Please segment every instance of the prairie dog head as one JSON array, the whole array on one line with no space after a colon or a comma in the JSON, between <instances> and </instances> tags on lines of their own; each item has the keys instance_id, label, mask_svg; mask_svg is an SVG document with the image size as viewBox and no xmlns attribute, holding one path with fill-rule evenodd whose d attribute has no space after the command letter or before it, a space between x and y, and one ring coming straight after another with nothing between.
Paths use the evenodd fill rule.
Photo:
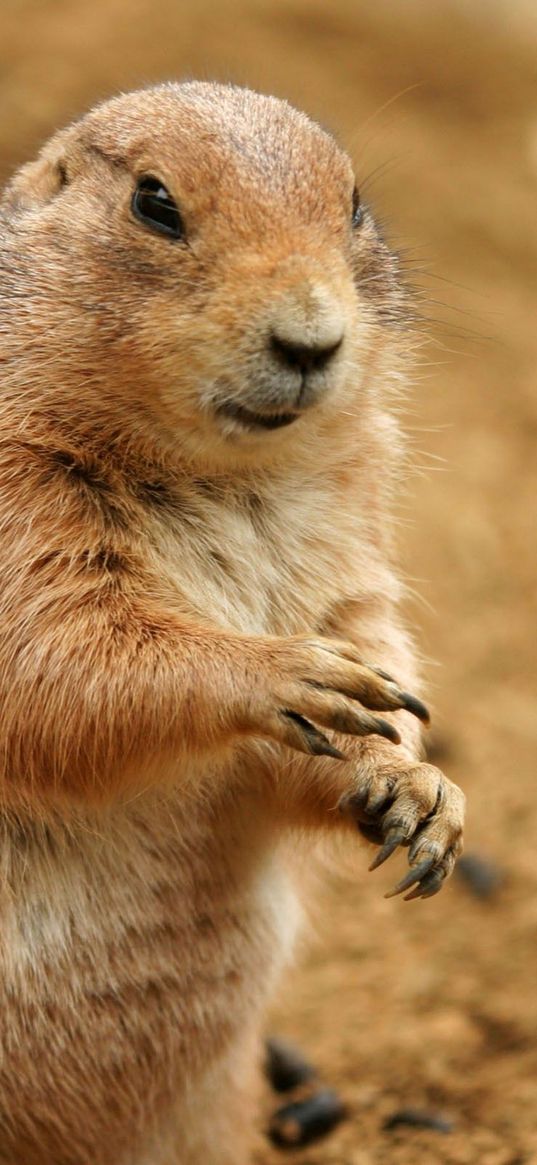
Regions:
<instances>
[{"instance_id":1,"label":"prairie dog head","mask_svg":"<svg viewBox=\"0 0 537 1165\"><path fill-rule=\"evenodd\" d=\"M369 213L361 208L351 162L331 136L285 102L238 88L202 83L167 85L114 98L52 138L37 160L22 169L9 186L0 210L0 232L18 255L19 332L27 353L35 342L37 362L55 376L57 409L94 412L96 424L135 425L139 434L153 432L169 451L218 464L289 456L293 447L360 405L360 397L397 314L399 298L392 259L377 234Z\"/></svg>"}]
</instances>

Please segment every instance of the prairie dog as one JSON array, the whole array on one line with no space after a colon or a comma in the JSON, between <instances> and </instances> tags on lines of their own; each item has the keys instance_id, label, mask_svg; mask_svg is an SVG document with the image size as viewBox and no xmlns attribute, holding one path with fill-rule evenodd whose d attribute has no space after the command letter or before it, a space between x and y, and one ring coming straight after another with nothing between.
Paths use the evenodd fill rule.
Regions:
<instances>
[{"instance_id":1,"label":"prairie dog","mask_svg":"<svg viewBox=\"0 0 537 1165\"><path fill-rule=\"evenodd\" d=\"M345 829L381 845L376 863L409 842L410 874L399 890L430 896L451 871L462 840L463 796L436 768L420 762L420 703L412 642L398 615L401 590L392 562L390 499L398 479L401 442L391 406L411 344L397 266L360 201L350 161L330 135L282 101L233 87L191 82L165 85L110 100L58 135L9 184L0 207L0 523L2 551L0 670L3 706L0 759L2 1044L0 1160L19 1165L247 1165L253 1148L255 1049L264 1008L300 922L300 895L287 857L300 836Z\"/></svg>"}]
</instances>

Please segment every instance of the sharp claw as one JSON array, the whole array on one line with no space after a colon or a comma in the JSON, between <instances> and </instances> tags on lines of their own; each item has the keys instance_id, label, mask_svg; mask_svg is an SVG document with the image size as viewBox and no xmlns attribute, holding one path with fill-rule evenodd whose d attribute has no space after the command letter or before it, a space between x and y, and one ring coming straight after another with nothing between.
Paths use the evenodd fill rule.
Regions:
<instances>
[{"instance_id":1,"label":"sharp claw","mask_svg":"<svg viewBox=\"0 0 537 1165\"><path fill-rule=\"evenodd\" d=\"M382 719L375 719L374 724L373 733L376 734L381 735L395 744L400 744L401 740L400 734L395 727L388 722Z\"/></svg>"},{"instance_id":2,"label":"sharp claw","mask_svg":"<svg viewBox=\"0 0 537 1165\"><path fill-rule=\"evenodd\" d=\"M425 724L430 724L430 715L428 710L424 703L414 696L409 693L400 691L399 693L404 709L413 714Z\"/></svg>"},{"instance_id":3,"label":"sharp claw","mask_svg":"<svg viewBox=\"0 0 537 1165\"><path fill-rule=\"evenodd\" d=\"M389 831L379 852L375 857L369 867L371 873L386 861L406 838L403 830L398 828Z\"/></svg>"},{"instance_id":4,"label":"sharp claw","mask_svg":"<svg viewBox=\"0 0 537 1165\"><path fill-rule=\"evenodd\" d=\"M386 681L392 683L396 683L394 677L382 669L377 667L370 664L366 664L370 669L373 672Z\"/></svg>"},{"instance_id":5,"label":"sharp claw","mask_svg":"<svg viewBox=\"0 0 537 1165\"><path fill-rule=\"evenodd\" d=\"M409 901L417 899L425 899L433 896L439 892L442 886L442 883L431 890L424 892L421 884L418 884L411 893L404 896L403 901Z\"/></svg>"},{"instance_id":6,"label":"sharp claw","mask_svg":"<svg viewBox=\"0 0 537 1165\"><path fill-rule=\"evenodd\" d=\"M419 885L413 890L407 894L403 896L403 901L407 902L418 899L422 897L421 889Z\"/></svg>"},{"instance_id":7,"label":"sharp claw","mask_svg":"<svg viewBox=\"0 0 537 1165\"><path fill-rule=\"evenodd\" d=\"M439 893L443 886L445 878L442 878L441 882L435 886L431 889L421 894L422 899L427 899L434 896Z\"/></svg>"},{"instance_id":8,"label":"sharp claw","mask_svg":"<svg viewBox=\"0 0 537 1165\"><path fill-rule=\"evenodd\" d=\"M410 897L420 897L424 899L431 897L438 893L442 887L446 877L446 871L441 869L437 869L431 871L428 875L422 878L419 884L408 898L404 900L410 900Z\"/></svg>"},{"instance_id":9,"label":"sharp claw","mask_svg":"<svg viewBox=\"0 0 537 1165\"><path fill-rule=\"evenodd\" d=\"M346 760L346 754L331 744L323 734L318 734L321 739L312 744L312 752L316 755L324 755L341 760Z\"/></svg>"},{"instance_id":10,"label":"sharp claw","mask_svg":"<svg viewBox=\"0 0 537 1165\"><path fill-rule=\"evenodd\" d=\"M306 719L299 714L287 709L283 713L288 719L292 720L300 731L302 738L307 745L308 751L315 755L325 755L342 760L346 759L345 754L333 745L324 734Z\"/></svg>"},{"instance_id":11,"label":"sharp claw","mask_svg":"<svg viewBox=\"0 0 537 1165\"><path fill-rule=\"evenodd\" d=\"M392 890L385 895L387 898L395 896L410 888L414 883L418 882L428 874L435 861L434 855L429 855L409 871Z\"/></svg>"}]
</instances>

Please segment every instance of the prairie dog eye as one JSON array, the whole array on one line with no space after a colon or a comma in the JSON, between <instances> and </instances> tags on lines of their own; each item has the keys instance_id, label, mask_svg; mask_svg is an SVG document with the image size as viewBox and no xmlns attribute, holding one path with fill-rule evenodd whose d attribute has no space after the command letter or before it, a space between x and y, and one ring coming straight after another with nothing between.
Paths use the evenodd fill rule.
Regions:
<instances>
[{"instance_id":1,"label":"prairie dog eye","mask_svg":"<svg viewBox=\"0 0 537 1165\"><path fill-rule=\"evenodd\" d=\"M359 227L363 218L363 209L360 203L360 198L358 189L355 185L353 192L352 199L352 212L351 223L353 230Z\"/></svg>"},{"instance_id":2,"label":"prairie dog eye","mask_svg":"<svg viewBox=\"0 0 537 1165\"><path fill-rule=\"evenodd\" d=\"M167 189L158 178L151 176L144 176L138 180L131 204L133 215L146 226L158 233L177 239L184 238L185 233L184 226L178 207Z\"/></svg>"}]
</instances>

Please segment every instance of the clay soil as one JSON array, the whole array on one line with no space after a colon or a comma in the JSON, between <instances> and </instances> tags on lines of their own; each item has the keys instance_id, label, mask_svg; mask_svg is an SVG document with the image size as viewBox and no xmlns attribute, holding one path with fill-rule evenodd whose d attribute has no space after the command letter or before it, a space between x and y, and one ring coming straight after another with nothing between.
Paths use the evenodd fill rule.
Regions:
<instances>
[{"instance_id":1,"label":"clay soil","mask_svg":"<svg viewBox=\"0 0 537 1165\"><path fill-rule=\"evenodd\" d=\"M537 733L535 664L537 361L537 11L531 0L442 0L435 3L344 0L92 0L2 0L0 15L0 169L5 177L51 130L110 92L170 77L195 76L236 80L289 98L334 128L354 155L366 198L378 209L391 242L403 252L410 278L420 285L426 344L406 413L414 444L414 467L400 504L402 560L411 591L408 608L423 644L434 723L431 748L469 796L467 850L496 865L502 882L487 900L479 898L459 876L433 901L407 904L382 897L403 867L403 858L368 876L366 851L358 849L350 872L320 877L314 933L285 982L270 1026L301 1044L349 1106L349 1120L320 1144L286 1156L290 1165L459 1165L517 1165L537 1161L537 794L534 775ZM382 1127L393 1112L408 1105L443 1114L453 1120L453 1133ZM267 1148L262 1165L281 1163L281 1153Z\"/></svg>"}]
</instances>

